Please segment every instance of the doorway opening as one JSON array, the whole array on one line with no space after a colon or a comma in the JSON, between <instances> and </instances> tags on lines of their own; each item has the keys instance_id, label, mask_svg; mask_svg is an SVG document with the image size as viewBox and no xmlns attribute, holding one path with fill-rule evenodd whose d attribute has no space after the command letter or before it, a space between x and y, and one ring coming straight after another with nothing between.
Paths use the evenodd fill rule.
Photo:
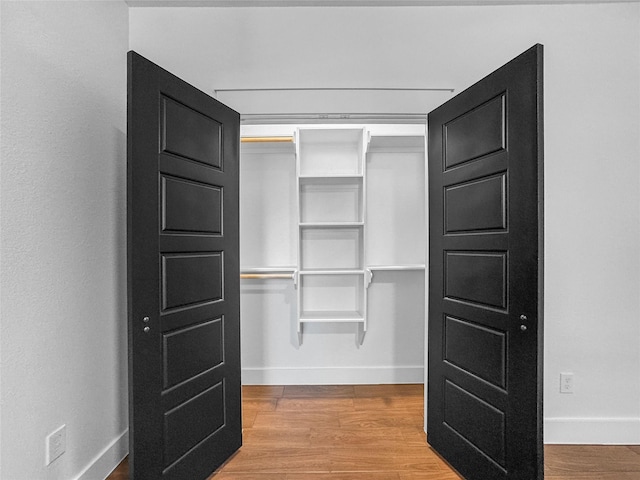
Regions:
<instances>
[{"instance_id":1,"label":"doorway opening","mask_svg":"<svg viewBox=\"0 0 640 480\"><path fill-rule=\"evenodd\" d=\"M246 123L241 126L240 177L240 239L243 374L243 384L391 384L424 382L426 215L426 123L399 123L399 118L376 119L370 123L344 122L348 115L338 115L334 121L297 123L263 124Z\"/></svg>"}]
</instances>

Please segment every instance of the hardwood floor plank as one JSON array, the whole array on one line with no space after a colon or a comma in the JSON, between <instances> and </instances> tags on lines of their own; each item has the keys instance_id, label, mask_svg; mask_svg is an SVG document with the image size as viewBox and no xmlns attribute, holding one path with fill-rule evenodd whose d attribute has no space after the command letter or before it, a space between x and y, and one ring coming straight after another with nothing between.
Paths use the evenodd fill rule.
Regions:
<instances>
[{"instance_id":1,"label":"hardwood floor plank","mask_svg":"<svg viewBox=\"0 0 640 480\"><path fill-rule=\"evenodd\" d=\"M302 398L298 397L294 398L287 397L278 399L276 411L281 412L319 411L327 412L350 411L355 411L354 398Z\"/></svg>"},{"instance_id":2,"label":"hardwood floor plank","mask_svg":"<svg viewBox=\"0 0 640 480\"><path fill-rule=\"evenodd\" d=\"M242 388L243 403L245 399L268 398L278 398L282 396L284 391L284 386L255 385L245 385Z\"/></svg>"},{"instance_id":3,"label":"hardwood floor plank","mask_svg":"<svg viewBox=\"0 0 640 480\"><path fill-rule=\"evenodd\" d=\"M287 477L284 476L282 472L270 473L240 473L236 472L230 473L221 472L215 474L208 479L211 480L282 480Z\"/></svg>"},{"instance_id":4,"label":"hardwood floor plank","mask_svg":"<svg viewBox=\"0 0 640 480\"><path fill-rule=\"evenodd\" d=\"M296 427L292 428L288 427L275 427L271 428L248 428L243 431L243 441L245 445L260 447L269 447L275 445L282 447L292 447L296 448L305 447L309 448L317 444L312 441L312 433L310 428L306 428Z\"/></svg>"},{"instance_id":5,"label":"hardwood floor plank","mask_svg":"<svg viewBox=\"0 0 640 480\"><path fill-rule=\"evenodd\" d=\"M631 446L626 446L635 453L639 455L640 455L640 445L629 445Z\"/></svg>"},{"instance_id":6,"label":"hardwood floor plank","mask_svg":"<svg viewBox=\"0 0 640 480\"><path fill-rule=\"evenodd\" d=\"M251 399L243 399L242 406L243 410L266 411L275 411L279 400L278 398L255 398Z\"/></svg>"},{"instance_id":7,"label":"hardwood floor plank","mask_svg":"<svg viewBox=\"0 0 640 480\"><path fill-rule=\"evenodd\" d=\"M353 472L383 471L385 470L399 472L442 472L441 463L426 447L396 447L392 448L378 447L353 447L351 448L338 448L328 449L332 471Z\"/></svg>"},{"instance_id":8,"label":"hardwood floor plank","mask_svg":"<svg viewBox=\"0 0 640 480\"><path fill-rule=\"evenodd\" d=\"M339 412L340 427L357 427L361 428L384 427L414 427L423 425L424 421L420 412L409 412L394 410L391 411L378 410L374 411Z\"/></svg>"},{"instance_id":9,"label":"hardwood floor plank","mask_svg":"<svg viewBox=\"0 0 640 480\"><path fill-rule=\"evenodd\" d=\"M255 421L258 411L253 409L243 409L242 414L242 424L243 430L252 427Z\"/></svg>"},{"instance_id":10,"label":"hardwood floor plank","mask_svg":"<svg viewBox=\"0 0 640 480\"><path fill-rule=\"evenodd\" d=\"M588 473L593 472L632 472L637 473L640 479L640 460L637 454L627 446L608 446L604 448L597 445L547 445L545 449L545 471L549 476L558 475L565 475L570 472Z\"/></svg>"},{"instance_id":11,"label":"hardwood floor plank","mask_svg":"<svg viewBox=\"0 0 640 480\"><path fill-rule=\"evenodd\" d=\"M396 396L383 396L381 397L356 397L354 400L354 408L359 411L380 410L387 410L413 411L422 415L423 415L424 409L423 397L416 397L412 396L408 397Z\"/></svg>"},{"instance_id":12,"label":"hardwood floor plank","mask_svg":"<svg viewBox=\"0 0 640 480\"><path fill-rule=\"evenodd\" d=\"M355 447L394 447L403 443L403 436L401 430L397 428L369 428L365 429L357 428L312 428L310 434L310 441L313 446L354 448Z\"/></svg>"},{"instance_id":13,"label":"hardwood floor plank","mask_svg":"<svg viewBox=\"0 0 640 480\"><path fill-rule=\"evenodd\" d=\"M353 385L290 385L284 387L284 391L283 396L289 398L302 397L321 398L326 397L351 398L355 397Z\"/></svg>"},{"instance_id":14,"label":"hardwood floor plank","mask_svg":"<svg viewBox=\"0 0 640 480\"><path fill-rule=\"evenodd\" d=\"M404 397L416 397L423 398L424 392L424 384L386 384L384 385L355 385L354 390L355 396L359 398L374 397L391 397L395 396Z\"/></svg>"},{"instance_id":15,"label":"hardwood floor plank","mask_svg":"<svg viewBox=\"0 0 640 480\"><path fill-rule=\"evenodd\" d=\"M399 475L400 480L465 480L454 472L400 472Z\"/></svg>"},{"instance_id":16,"label":"hardwood floor plank","mask_svg":"<svg viewBox=\"0 0 640 480\"><path fill-rule=\"evenodd\" d=\"M253 427L256 417L259 412L270 412L275 411L278 400L277 398L256 398L252 399L247 399L243 400L242 411L242 419L243 429L245 429Z\"/></svg>"},{"instance_id":17,"label":"hardwood floor plank","mask_svg":"<svg viewBox=\"0 0 640 480\"><path fill-rule=\"evenodd\" d=\"M299 473L310 472L325 473L330 471L329 455L327 449L302 447L298 448L270 447L254 447L246 445L229 461L225 464L221 472L228 473L280 473L284 476L289 473Z\"/></svg>"},{"instance_id":18,"label":"hardwood floor plank","mask_svg":"<svg viewBox=\"0 0 640 480\"><path fill-rule=\"evenodd\" d=\"M315 473L293 474L286 475L286 480L399 480L399 474L395 472L368 472L364 473L336 472L332 472L328 473Z\"/></svg>"},{"instance_id":19,"label":"hardwood floor plank","mask_svg":"<svg viewBox=\"0 0 640 480\"><path fill-rule=\"evenodd\" d=\"M420 426L415 426L403 427L401 431L403 438L403 444L411 446L423 446L427 445L426 436L424 428L421 424Z\"/></svg>"},{"instance_id":20,"label":"hardwood floor plank","mask_svg":"<svg viewBox=\"0 0 640 480\"><path fill-rule=\"evenodd\" d=\"M318 426L340 428L339 412L311 411L285 412L275 412L258 412L251 428L270 428L277 425L279 428L314 427Z\"/></svg>"}]
</instances>

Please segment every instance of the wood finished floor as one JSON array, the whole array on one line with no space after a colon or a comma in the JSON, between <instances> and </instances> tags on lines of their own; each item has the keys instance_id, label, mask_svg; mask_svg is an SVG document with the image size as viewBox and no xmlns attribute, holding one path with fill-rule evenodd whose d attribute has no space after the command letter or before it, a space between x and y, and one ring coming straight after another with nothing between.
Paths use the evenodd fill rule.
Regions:
<instances>
[{"instance_id":1,"label":"wood finished floor","mask_svg":"<svg viewBox=\"0 0 640 480\"><path fill-rule=\"evenodd\" d=\"M426 444L423 429L423 385L358 385L350 386L243 386L243 447L209 479L211 480L457 480L461 478ZM640 480L640 446L566 446L545 446L545 479L550 480ZM129 478L126 458L106 480L124 480Z\"/></svg>"}]
</instances>

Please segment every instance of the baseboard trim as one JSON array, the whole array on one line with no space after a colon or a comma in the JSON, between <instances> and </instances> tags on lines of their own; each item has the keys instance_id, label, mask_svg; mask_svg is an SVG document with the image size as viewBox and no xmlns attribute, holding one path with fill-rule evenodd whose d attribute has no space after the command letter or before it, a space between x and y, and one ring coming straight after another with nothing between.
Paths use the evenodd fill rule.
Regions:
<instances>
[{"instance_id":1,"label":"baseboard trim","mask_svg":"<svg viewBox=\"0 0 640 480\"><path fill-rule=\"evenodd\" d=\"M544 444L590 444L633 445L640 444L640 418L546 418L544 422Z\"/></svg>"},{"instance_id":2,"label":"baseboard trim","mask_svg":"<svg viewBox=\"0 0 640 480\"><path fill-rule=\"evenodd\" d=\"M400 367L320 367L290 368L286 367L278 368L242 368L242 383L246 385L319 385L328 384L332 385L343 384L389 384L412 383L424 383L424 366L404 366Z\"/></svg>"},{"instance_id":3,"label":"baseboard trim","mask_svg":"<svg viewBox=\"0 0 640 480\"><path fill-rule=\"evenodd\" d=\"M108 445L89 465L82 473L75 478L75 480L93 480L106 478L113 471L129 452L129 447L128 443L129 436L128 428Z\"/></svg>"}]
</instances>

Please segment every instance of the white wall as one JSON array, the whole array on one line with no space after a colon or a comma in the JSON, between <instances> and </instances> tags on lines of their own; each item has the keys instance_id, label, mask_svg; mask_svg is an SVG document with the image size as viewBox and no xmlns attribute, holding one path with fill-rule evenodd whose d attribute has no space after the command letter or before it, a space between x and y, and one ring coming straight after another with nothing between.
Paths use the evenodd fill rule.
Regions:
<instances>
[{"instance_id":1,"label":"white wall","mask_svg":"<svg viewBox=\"0 0 640 480\"><path fill-rule=\"evenodd\" d=\"M461 90L537 42L545 45L545 253L546 257L545 354L545 409L547 442L640 442L640 323L637 318L640 304L640 139L640 4L561 5L476 7L235 9L137 8L130 9L130 47L210 93L216 88L350 86L385 87L452 87ZM275 95L226 97L219 96L244 113L295 112L295 103L304 100L304 108L322 111L327 96L296 98L294 103ZM390 96L362 100L345 108L359 111L368 107L380 112L407 111L407 99ZM575 394L559 394L559 372L575 373ZM444 98L413 97L416 111L427 111ZM262 111L247 111L255 102Z\"/></svg>"},{"instance_id":2,"label":"white wall","mask_svg":"<svg viewBox=\"0 0 640 480\"><path fill-rule=\"evenodd\" d=\"M567 41L548 44L546 49L545 102L545 159L546 297L545 399L546 437L549 441L586 442L640 443L640 326L638 308L640 289L639 265L640 245L639 232L640 98L638 94L640 79L640 5L585 7L579 23L574 24L567 14L554 19L560 32L561 24L575 25L567 31ZM559 394L559 372L573 372L575 376L575 394Z\"/></svg>"},{"instance_id":3,"label":"white wall","mask_svg":"<svg viewBox=\"0 0 640 480\"><path fill-rule=\"evenodd\" d=\"M2 0L2 56L1 269L1 402L2 414L0 478L15 480L104 478L126 452L127 400L125 213L126 159L126 53L128 46L128 9L124 2L14 2ZM66 453L45 468L45 436L64 423L66 427Z\"/></svg>"},{"instance_id":4,"label":"white wall","mask_svg":"<svg viewBox=\"0 0 640 480\"><path fill-rule=\"evenodd\" d=\"M242 322L242 343L243 383L254 384L328 384L419 383L423 375L422 352L423 344L422 339L423 329L420 316L425 311L420 305L424 289L424 272L376 272L369 290L368 330L361 346L357 346L357 325L352 323L342 324L304 324L302 345L298 346L296 327L296 292L290 280L243 281L241 292Z\"/></svg>"}]
</instances>

